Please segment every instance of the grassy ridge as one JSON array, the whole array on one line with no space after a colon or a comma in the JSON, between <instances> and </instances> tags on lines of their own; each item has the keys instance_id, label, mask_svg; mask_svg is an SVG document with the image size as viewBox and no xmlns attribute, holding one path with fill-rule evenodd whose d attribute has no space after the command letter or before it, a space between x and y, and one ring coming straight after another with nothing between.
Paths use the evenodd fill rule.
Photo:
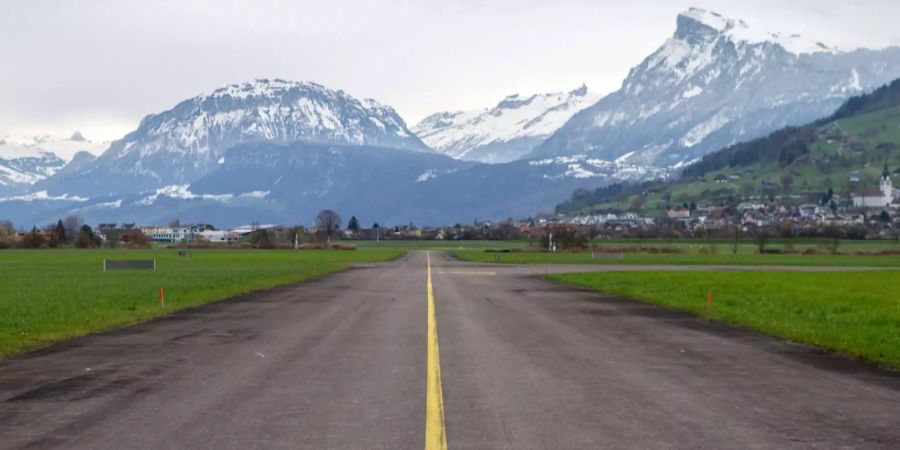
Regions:
<instances>
[{"instance_id":1,"label":"grassy ridge","mask_svg":"<svg viewBox=\"0 0 900 450\"><path fill-rule=\"evenodd\" d=\"M219 250L193 251L191 258L177 258L174 250L57 250L0 252L0 358L68 338L141 321L178 310L252 291L303 280L340 270L350 263L385 260L400 256L402 249L371 248L357 251L245 251ZM114 259L157 259L157 271L118 271L102 272L103 258ZM160 287L165 289L165 310L160 309L158 297Z\"/></svg>"},{"instance_id":2,"label":"grassy ridge","mask_svg":"<svg viewBox=\"0 0 900 450\"><path fill-rule=\"evenodd\" d=\"M788 273L780 272L649 272L635 273L617 272L549 275L550 279L682 310L701 316L742 326L795 341L802 342L895 368L900 368L900 271L881 271L877 272ZM707 309L707 293L712 290L714 297L714 308Z\"/></svg>"},{"instance_id":3,"label":"grassy ridge","mask_svg":"<svg viewBox=\"0 0 900 450\"><path fill-rule=\"evenodd\" d=\"M885 162L891 172L900 171L900 153L893 149L900 145L900 129L896 125L900 117L900 107L893 107L819 124L796 128L786 128L772 134L781 138L765 137L739 144L707 155L698 163L687 168L683 178L670 182L661 182L649 187L626 189L625 193L599 196L592 199L580 198L563 205L566 211L619 210L631 209L634 197L642 197L644 213L661 215L668 206L677 206L694 201L701 205L739 202L743 200L765 201L770 195L783 196L796 196L793 202L803 202L803 196L812 195L815 201L830 189L843 197L859 187L877 187ZM737 174L738 179L720 183L715 181L718 176L729 177ZM860 173L863 179L860 183L851 182L850 174ZM771 183L772 189L760 189L762 182ZM782 161L782 151L794 156Z\"/></svg>"}]
</instances>

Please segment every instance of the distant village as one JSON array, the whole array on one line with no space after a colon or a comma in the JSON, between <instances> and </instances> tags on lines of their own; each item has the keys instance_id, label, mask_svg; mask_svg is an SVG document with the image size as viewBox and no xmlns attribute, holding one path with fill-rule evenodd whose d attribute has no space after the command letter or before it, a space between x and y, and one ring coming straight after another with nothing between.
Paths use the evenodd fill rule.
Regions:
<instances>
[{"instance_id":1,"label":"distant village","mask_svg":"<svg viewBox=\"0 0 900 450\"><path fill-rule=\"evenodd\" d=\"M663 217L649 217L633 211L616 213L561 215L544 215L521 220L487 221L436 227L418 227L412 224L382 227L376 223L366 229L354 216L344 227L337 212L325 210L316 218L316 227L252 224L221 230L210 224L183 225L177 220L165 226L130 223L102 223L92 227L73 216L39 229L16 230L12 223L0 221L0 248L36 248L70 246L80 248L107 247L148 247L154 245L190 246L225 246L259 248L303 248L354 240L496 240L529 239L537 245L548 246L551 234L581 236L583 240L569 239L572 243L607 238L628 238L733 236L737 233L742 236L819 237L854 239L900 239L900 218L896 213L900 206L900 190L893 188L890 174L885 166L877 187L862 187L844 199L830 193L818 203L791 204L783 201L743 202L733 206L702 206L692 203L668 209Z\"/></svg>"},{"instance_id":2,"label":"distant village","mask_svg":"<svg viewBox=\"0 0 900 450\"><path fill-rule=\"evenodd\" d=\"M324 245L337 246L340 241L368 240L474 240L478 239L497 240L521 239L528 236L531 227L509 221L498 223L488 222L440 227L418 227L412 224L382 227L376 223L367 228L360 225L356 217L352 217L346 225L342 227L340 216L333 212L325 210L333 216L323 224L317 217L317 226L288 226L273 224L252 224L220 230L211 224L196 224L184 225L176 220L165 226L152 225L144 226L134 223L102 223L92 227L75 216L59 220L57 224L29 230L16 230L12 223L0 221L0 248L52 248L68 246L78 248L149 247L155 245L183 246L188 247L225 246L255 248L318 248Z\"/></svg>"},{"instance_id":3,"label":"distant village","mask_svg":"<svg viewBox=\"0 0 900 450\"><path fill-rule=\"evenodd\" d=\"M772 231L776 228L781 235L819 236L838 232L847 238L879 238L896 239L900 221L896 213L900 207L900 190L893 187L890 173L885 165L877 186L860 187L844 198L829 191L818 203L799 203L792 201L775 199L744 202L731 206L700 206L693 202L665 210L665 217L646 217L635 211L620 213L569 215L557 218L559 222L585 226L597 226L613 230L617 236L632 234L647 235L650 231L664 229L675 235L701 235L738 229L743 233L752 235L762 230ZM851 183L862 183L862 174L851 174ZM723 183L732 181L720 174L715 182Z\"/></svg>"}]
</instances>

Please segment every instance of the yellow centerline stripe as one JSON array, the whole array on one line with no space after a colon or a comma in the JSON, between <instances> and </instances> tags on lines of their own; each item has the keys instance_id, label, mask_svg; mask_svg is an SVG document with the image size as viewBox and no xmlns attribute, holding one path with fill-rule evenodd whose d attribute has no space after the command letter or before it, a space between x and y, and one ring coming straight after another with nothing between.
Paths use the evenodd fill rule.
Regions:
<instances>
[{"instance_id":1,"label":"yellow centerline stripe","mask_svg":"<svg viewBox=\"0 0 900 450\"><path fill-rule=\"evenodd\" d=\"M430 252L427 252L427 308L428 312L427 323L428 328L427 345L427 376L426 411L425 450L446 450L447 448L441 379L439 349L436 322L430 258Z\"/></svg>"}]
</instances>

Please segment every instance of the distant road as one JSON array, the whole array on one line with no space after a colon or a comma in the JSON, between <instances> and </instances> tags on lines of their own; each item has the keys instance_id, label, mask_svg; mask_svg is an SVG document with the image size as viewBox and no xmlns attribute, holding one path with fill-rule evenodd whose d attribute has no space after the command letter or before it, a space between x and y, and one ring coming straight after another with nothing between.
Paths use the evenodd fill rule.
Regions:
<instances>
[{"instance_id":1,"label":"distant road","mask_svg":"<svg viewBox=\"0 0 900 450\"><path fill-rule=\"evenodd\" d=\"M80 338L0 363L0 448L130 449L163 448L267 449L272 448L353 448L418 449L426 446L426 417L431 437L445 436L449 449L615 448L900 448L900 375L806 347L712 323L669 310L548 282L538 276L545 272L624 269L620 267L490 265L461 262L439 252L419 252L393 262L359 267L314 281L243 296L106 333ZM434 340L428 337L427 259L431 261ZM708 270L675 265L669 270Z\"/></svg>"}]
</instances>

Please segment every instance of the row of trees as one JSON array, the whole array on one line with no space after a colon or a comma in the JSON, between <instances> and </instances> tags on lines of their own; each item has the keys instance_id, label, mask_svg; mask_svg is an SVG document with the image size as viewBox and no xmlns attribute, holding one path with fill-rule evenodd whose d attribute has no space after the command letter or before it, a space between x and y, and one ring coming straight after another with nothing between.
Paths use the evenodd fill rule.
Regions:
<instances>
[{"instance_id":1,"label":"row of trees","mask_svg":"<svg viewBox=\"0 0 900 450\"><path fill-rule=\"evenodd\" d=\"M64 219L60 219L57 223L48 225L40 229L43 231L55 231L61 236L63 236L63 240L67 242L69 237L76 237L85 221L77 216L69 216ZM8 220L0 220L0 237L7 236L11 236L16 234L16 229L13 223Z\"/></svg>"},{"instance_id":2,"label":"row of trees","mask_svg":"<svg viewBox=\"0 0 900 450\"><path fill-rule=\"evenodd\" d=\"M18 247L31 249L44 248L55 248L67 246L78 248L88 248L99 247L103 241L97 236L89 225L82 224L78 227L67 227L64 221L60 220L54 225L49 225L40 229L34 227L18 240L14 239L16 232L11 222L7 221L0 222L0 248ZM75 224L74 219L69 225Z\"/></svg>"},{"instance_id":3,"label":"row of trees","mask_svg":"<svg viewBox=\"0 0 900 450\"><path fill-rule=\"evenodd\" d=\"M532 236L531 242L532 246L538 245L544 249L553 249L559 251L583 250L592 246L591 240L601 238L629 238L638 239L643 245L653 239L668 241L682 239L693 239L708 240L712 253L717 253L716 244L728 246L728 251L736 254L742 244L753 243L758 253L795 253L795 245L804 244L808 252L810 243L837 255L843 240L861 240L871 237L871 230L859 225L843 226L831 224L812 228L799 226L790 221L785 221L777 226L763 227L747 230L738 225L726 228L706 229L699 227L692 230L676 228L670 224L661 224L646 228L616 232L601 226L576 226L562 224L549 226L539 236ZM891 238L900 245L900 234L894 234Z\"/></svg>"}]
</instances>

